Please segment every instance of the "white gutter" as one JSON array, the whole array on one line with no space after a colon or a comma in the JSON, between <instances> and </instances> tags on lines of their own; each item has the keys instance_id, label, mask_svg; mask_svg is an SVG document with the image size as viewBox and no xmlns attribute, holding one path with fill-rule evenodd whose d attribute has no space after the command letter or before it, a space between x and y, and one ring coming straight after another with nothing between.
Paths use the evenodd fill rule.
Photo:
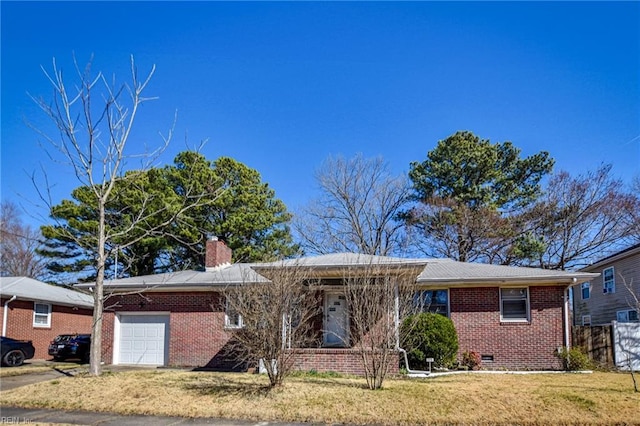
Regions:
<instances>
[{"instance_id":1,"label":"white gutter","mask_svg":"<svg viewBox=\"0 0 640 426\"><path fill-rule=\"evenodd\" d=\"M17 298L17 295L13 295L4 305L3 315L2 336L4 337L6 336L6 332L8 317L8 305Z\"/></svg>"},{"instance_id":2,"label":"white gutter","mask_svg":"<svg viewBox=\"0 0 640 426\"><path fill-rule=\"evenodd\" d=\"M400 330L399 295L399 289L396 281L394 288L394 317L396 340L396 350L402 353L404 357L405 367L406 365L407 375L410 377L425 377L431 373L430 369L429 371L414 370L410 369L406 350L400 347Z\"/></svg>"}]
</instances>

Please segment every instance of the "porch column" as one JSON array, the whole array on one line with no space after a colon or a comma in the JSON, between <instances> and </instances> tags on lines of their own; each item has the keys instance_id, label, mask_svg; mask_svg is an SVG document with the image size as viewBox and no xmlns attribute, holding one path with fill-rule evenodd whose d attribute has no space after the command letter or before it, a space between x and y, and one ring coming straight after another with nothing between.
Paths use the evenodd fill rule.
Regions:
<instances>
[{"instance_id":1,"label":"porch column","mask_svg":"<svg viewBox=\"0 0 640 426\"><path fill-rule=\"evenodd\" d=\"M400 347L400 336L399 327L400 323L399 300L399 290L398 283L396 280L394 287L394 323L395 327L396 347L397 351Z\"/></svg>"}]
</instances>

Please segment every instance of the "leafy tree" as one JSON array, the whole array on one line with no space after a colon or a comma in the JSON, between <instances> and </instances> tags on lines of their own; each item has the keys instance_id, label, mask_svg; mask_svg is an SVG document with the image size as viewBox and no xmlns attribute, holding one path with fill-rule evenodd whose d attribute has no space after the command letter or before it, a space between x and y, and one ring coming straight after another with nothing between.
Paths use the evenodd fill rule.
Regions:
<instances>
[{"instance_id":1,"label":"leafy tree","mask_svg":"<svg viewBox=\"0 0 640 426\"><path fill-rule=\"evenodd\" d=\"M408 225L423 238L421 247L428 255L450 257L460 261L483 261L501 263L507 258L521 232L518 214L541 194L540 180L552 170L553 162L546 151L524 158L520 158L520 150L510 142L492 143L467 131L462 131L438 142L436 148L429 152L425 161L411 163L409 176L413 184L413 196L418 205L402 214ZM521 246L527 241L520 241Z\"/></svg>"},{"instance_id":2,"label":"leafy tree","mask_svg":"<svg viewBox=\"0 0 640 426\"><path fill-rule=\"evenodd\" d=\"M107 259L105 267L112 274L133 276L203 267L205 236L211 234L221 237L234 251L234 260L251 262L289 256L296 251L287 224L290 218L282 201L276 199L274 191L261 181L259 173L230 158L222 157L212 163L196 151L186 151L177 155L173 165L139 172L132 171L125 174L126 178L117 182L107 207L106 225L111 232L128 230L127 235L117 232L120 237L109 240L109 246L115 254ZM78 244L79 240L91 238L96 220L96 208L88 187L80 187L73 191L72 198L52 208L52 215L58 224L43 227L47 249L42 253L58 260L48 264L52 272L65 272L80 273L84 280L94 280L91 270L92 251L82 249L86 244ZM198 194L200 203L179 216L174 213L181 208L187 194ZM131 226L142 211L154 212L137 226ZM61 232L63 228L73 233L73 239ZM125 243L134 236L138 237L134 243ZM115 265L116 250L118 261Z\"/></svg>"},{"instance_id":3,"label":"leafy tree","mask_svg":"<svg viewBox=\"0 0 640 426\"><path fill-rule=\"evenodd\" d=\"M25 276L37 279L42 279L44 272L44 260L37 254L36 250L41 244L42 237L38 231L23 223L20 217L20 212L17 206L13 202L4 201L0 206L0 276Z\"/></svg>"},{"instance_id":4,"label":"leafy tree","mask_svg":"<svg viewBox=\"0 0 640 426\"><path fill-rule=\"evenodd\" d=\"M323 254L339 252L351 252L375 255L388 255L401 250L405 244L404 224L396 217L408 201L409 187L406 178L394 176L390 173L386 164L381 158L366 158L358 155L351 159L329 157L316 173L316 180L320 188L320 196L303 208L296 219L295 228L300 237L302 246L309 252Z\"/></svg>"},{"instance_id":5,"label":"leafy tree","mask_svg":"<svg viewBox=\"0 0 640 426\"><path fill-rule=\"evenodd\" d=\"M262 181L259 172L229 157L222 157L212 162L207 170L203 164L210 164L201 156L190 160L200 164L199 168L204 173L208 173L226 189L214 203L195 210L188 219L194 226L182 228L187 231L196 229L201 232L197 235L177 231L173 233L189 244L181 246L190 248L185 257L189 264L200 265L204 251L204 234L212 234L222 238L233 251L233 260L245 262L268 261L289 257L298 252L298 246L293 243L289 225L291 215L282 201L275 196L275 191Z\"/></svg>"}]
</instances>

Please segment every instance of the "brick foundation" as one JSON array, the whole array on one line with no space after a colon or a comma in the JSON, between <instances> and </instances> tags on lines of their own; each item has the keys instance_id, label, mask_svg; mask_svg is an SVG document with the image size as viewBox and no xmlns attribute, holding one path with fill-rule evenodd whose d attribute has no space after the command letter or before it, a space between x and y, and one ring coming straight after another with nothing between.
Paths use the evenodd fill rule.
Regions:
<instances>
[{"instance_id":1,"label":"brick foundation","mask_svg":"<svg viewBox=\"0 0 640 426\"><path fill-rule=\"evenodd\" d=\"M364 375L364 371L362 364L361 357L357 350L345 348L314 348L312 349L296 349L294 355L294 369L299 371L338 372L347 374ZM389 374L399 374L399 361L398 352L393 351L390 356Z\"/></svg>"}]
</instances>

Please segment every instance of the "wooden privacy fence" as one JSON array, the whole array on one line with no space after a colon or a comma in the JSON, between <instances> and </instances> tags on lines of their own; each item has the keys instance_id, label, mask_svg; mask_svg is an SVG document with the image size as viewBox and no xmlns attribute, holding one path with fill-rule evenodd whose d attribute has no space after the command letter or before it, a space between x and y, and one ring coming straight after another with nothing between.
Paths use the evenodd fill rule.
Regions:
<instances>
[{"instance_id":1,"label":"wooden privacy fence","mask_svg":"<svg viewBox=\"0 0 640 426\"><path fill-rule=\"evenodd\" d=\"M628 370L632 367L635 371L640 370L640 323L621 323L613 321L611 325L593 326L574 326L572 330L572 342L573 346L580 346L584 348L590 358L602 367L611 368L617 368L623 370Z\"/></svg>"},{"instance_id":2,"label":"wooden privacy fence","mask_svg":"<svg viewBox=\"0 0 640 426\"><path fill-rule=\"evenodd\" d=\"M602 326L574 326L572 330L572 344L574 347L579 346L584 348L589 358L601 366L612 369L615 365L614 356L614 347L612 337L612 325L604 325Z\"/></svg>"}]
</instances>

